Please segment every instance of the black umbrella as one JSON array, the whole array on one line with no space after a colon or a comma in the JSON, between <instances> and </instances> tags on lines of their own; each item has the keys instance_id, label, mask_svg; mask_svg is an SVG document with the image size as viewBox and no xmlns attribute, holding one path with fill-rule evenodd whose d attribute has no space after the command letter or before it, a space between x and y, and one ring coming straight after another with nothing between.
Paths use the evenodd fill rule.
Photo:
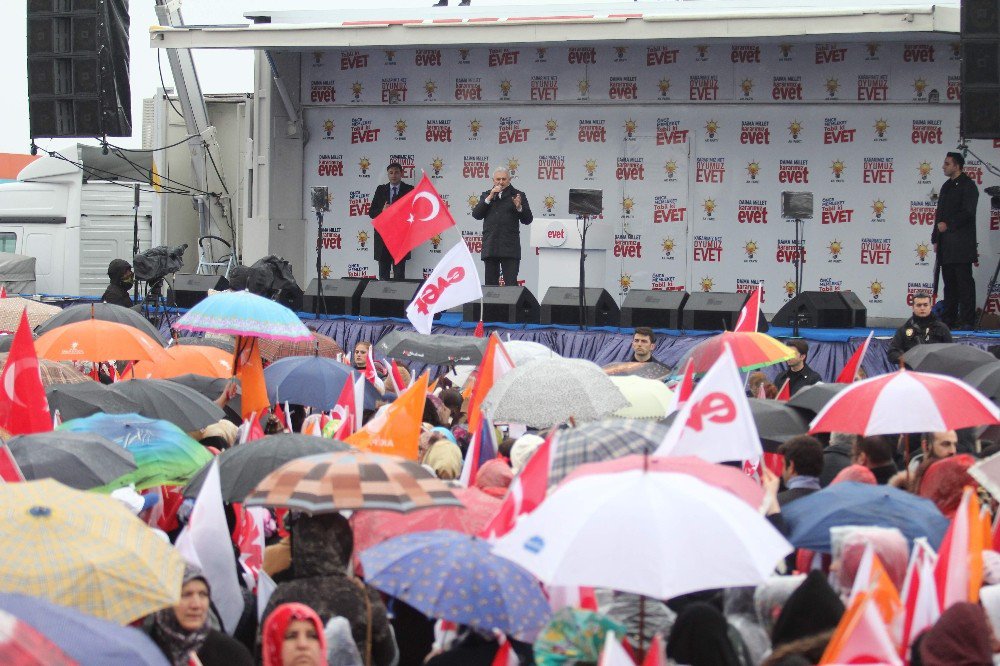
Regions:
<instances>
[{"instance_id":1,"label":"black umbrella","mask_svg":"<svg viewBox=\"0 0 1000 666\"><path fill-rule=\"evenodd\" d=\"M801 412L785 403L776 400L748 398L752 414L757 428L758 434L766 451L775 451L780 444L796 436L806 434L809 429L809 423ZM672 424L678 412L674 412L660 422Z\"/></svg>"},{"instance_id":2,"label":"black umbrella","mask_svg":"<svg viewBox=\"0 0 1000 666\"><path fill-rule=\"evenodd\" d=\"M73 384L58 384L45 388L50 409L53 413L58 409L60 417L63 421L86 417L100 412L113 414L136 413L140 407L135 401L110 389L99 382L89 381L85 383Z\"/></svg>"},{"instance_id":3,"label":"black umbrella","mask_svg":"<svg viewBox=\"0 0 1000 666\"><path fill-rule=\"evenodd\" d=\"M790 406L816 414L836 395L847 387L848 383L818 383L804 388L795 393L786 403Z\"/></svg>"},{"instance_id":4,"label":"black umbrella","mask_svg":"<svg viewBox=\"0 0 1000 666\"><path fill-rule=\"evenodd\" d=\"M996 357L984 350L970 345L958 343L933 343L918 345L904 354L904 360L907 367L921 372L936 373L958 378L962 378L978 368L996 362Z\"/></svg>"},{"instance_id":5,"label":"black umbrella","mask_svg":"<svg viewBox=\"0 0 1000 666\"><path fill-rule=\"evenodd\" d=\"M439 334L426 335L413 332L393 331L382 338L375 347L385 357L432 365L444 365L477 364L481 361L487 342L486 338L478 338L471 336L458 336Z\"/></svg>"},{"instance_id":6,"label":"black umbrella","mask_svg":"<svg viewBox=\"0 0 1000 666\"><path fill-rule=\"evenodd\" d=\"M194 374L186 374L170 378L168 380L191 388L207 398L213 401L221 395L230 381L235 381L239 385L239 378L217 378ZM239 423L241 419L241 395L238 391L235 396L229 400L224 409L228 417L234 419L234 422Z\"/></svg>"},{"instance_id":7,"label":"black umbrella","mask_svg":"<svg viewBox=\"0 0 1000 666\"><path fill-rule=\"evenodd\" d=\"M636 376L649 379L659 380L663 380L671 375L671 367L656 361L641 362L633 361L615 363L603 366L604 372L610 376Z\"/></svg>"},{"instance_id":8,"label":"black umbrella","mask_svg":"<svg viewBox=\"0 0 1000 666\"><path fill-rule=\"evenodd\" d=\"M1000 399L1000 361L996 361L983 365L970 372L962 378L966 383L977 389L982 393L996 402Z\"/></svg>"},{"instance_id":9,"label":"black umbrella","mask_svg":"<svg viewBox=\"0 0 1000 666\"><path fill-rule=\"evenodd\" d=\"M144 379L119 382L113 385L111 390L129 398L140 405L137 413L145 417L166 420L176 425L185 432L197 431L224 418L226 412L211 400L192 389L172 381L156 379Z\"/></svg>"},{"instance_id":10,"label":"black umbrella","mask_svg":"<svg viewBox=\"0 0 1000 666\"><path fill-rule=\"evenodd\" d=\"M7 443L13 456L27 480L51 478L75 489L86 490L103 486L137 469L132 453L112 441L93 433L79 433L63 431L54 431L14 437Z\"/></svg>"},{"instance_id":11,"label":"black umbrella","mask_svg":"<svg viewBox=\"0 0 1000 666\"><path fill-rule=\"evenodd\" d=\"M232 447L217 457L224 502L242 502L267 475L289 461L309 455L351 450L350 446L340 441L298 434L277 434L268 436L249 444ZM184 497L195 498L200 490L209 469L208 464L193 477L183 491Z\"/></svg>"},{"instance_id":12,"label":"black umbrella","mask_svg":"<svg viewBox=\"0 0 1000 666\"><path fill-rule=\"evenodd\" d=\"M77 305L69 307L37 327L35 331L35 335L41 335L60 326L87 320L94 318L100 320L124 324L137 329L148 335L154 340L162 344L163 338L158 329L139 313L131 309L116 305L105 303L94 303Z\"/></svg>"}]
</instances>

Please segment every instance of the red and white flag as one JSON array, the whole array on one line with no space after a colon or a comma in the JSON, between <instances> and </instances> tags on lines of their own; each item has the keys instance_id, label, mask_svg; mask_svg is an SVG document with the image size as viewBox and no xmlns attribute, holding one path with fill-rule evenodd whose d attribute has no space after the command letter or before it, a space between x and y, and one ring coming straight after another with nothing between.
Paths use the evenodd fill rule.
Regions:
<instances>
[{"instance_id":1,"label":"red and white flag","mask_svg":"<svg viewBox=\"0 0 1000 666\"><path fill-rule=\"evenodd\" d=\"M379 376L376 368L376 364L373 353L373 345L368 347L364 372L365 379L372 384L382 393L385 391L385 386L384 382Z\"/></svg>"},{"instance_id":2,"label":"red and white flag","mask_svg":"<svg viewBox=\"0 0 1000 666\"><path fill-rule=\"evenodd\" d=\"M903 662L898 655L896 647L874 600L866 593L861 593L850 605L844 614L819 663L824 664L882 664L892 666L903 666Z\"/></svg>"},{"instance_id":3,"label":"red and white flag","mask_svg":"<svg viewBox=\"0 0 1000 666\"><path fill-rule=\"evenodd\" d=\"M693 359L689 358L685 365L683 375L676 391L678 408L691 397L694 387L694 372Z\"/></svg>"},{"instance_id":4,"label":"red and white flag","mask_svg":"<svg viewBox=\"0 0 1000 666\"><path fill-rule=\"evenodd\" d=\"M663 644L658 633L654 635L641 666L666 666L666 661Z\"/></svg>"},{"instance_id":5,"label":"red and white flag","mask_svg":"<svg viewBox=\"0 0 1000 666\"><path fill-rule=\"evenodd\" d=\"M403 377L398 365L394 359L390 359L390 376L393 382L394 392L398 394L405 390L410 385L403 381Z\"/></svg>"},{"instance_id":6,"label":"red and white flag","mask_svg":"<svg viewBox=\"0 0 1000 666\"><path fill-rule=\"evenodd\" d=\"M355 414L356 421L355 426L355 431L360 430L363 424L364 396L367 377L360 375L354 380Z\"/></svg>"},{"instance_id":7,"label":"red and white flag","mask_svg":"<svg viewBox=\"0 0 1000 666\"><path fill-rule=\"evenodd\" d=\"M841 372L837 377L836 382L841 383L850 383L854 382L857 376L873 335L874 331L870 331L868 336L862 345L858 348L845 365Z\"/></svg>"},{"instance_id":8,"label":"red and white flag","mask_svg":"<svg viewBox=\"0 0 1000 666\"><path fill-rule=\"evenodd\" d=\"M787 402L791 397L790 382L787 378L780 388L776 396L776 401Z\"/></svg>"},{"instance_id":9,"label":"red and white flag","mask_svg":"<svg viewBox=\"0 0 1000 666\"><path fill-rule=\"evenodd\" d=\"M243 570L243 576L249 590L256 589L258 579L263 563L263 556L265 543L264 534L265 521L269 514L268 509L261 507L243 507L237 504L233 507L240 509L236 511L237 519L233 537L240 552L239 562Z\"/></svg>"},{"instance_id":10,"label":"red and white flag","mask_svg":"<svg viewBox=\"0 0 1000 666\"><path fill-rule=\"evenodd\" d=\"M357 430L358 415L359 411L356 400L355 389L355 384L352 378L348 378L344 384L336 404L333 409L333 414L340 419L340 424L333 438L343 441Z\"/></svg>"},{"instance_id":11,"label":"red and white flag","mask_svg":"<svg viewBox=\"0 0 1000 666\"><path fill-rule=\"evenodd\" d=\"M605 638L604 645L598 662L598 666L635 666L635 663L629 654L618 640L614 631L608 631Z\"/></svg>"},{"instance_id":12,"label":"red and white flag","mask_svg":"<svg viewBox=\"0 0 1000 666\"><path fill-rule=\"evenodd\" d=\"M504 639L492 662L492 666L519 666L520 662L515 652L513 651L511 642Z\"/></svg>"},{"instance_id":13,"label":"red and white flag","mask_svg":"<svg viewBox=\"0 0 1000 666\"><path fill-rule=\"evenodd\" d=\"M761 289L758 287L753 291L743 307L734 328L734 332L756 332L760 315L761 299Z\"/></svg>"},{"instance_id":14,"label":"red and white flag","mask_svg":"<svg viewBox=\"0 0 1000 666\"><path fill-rule=\"evenodd\" d=\"M554 430L532 455L524 467L512 481L501 505L496 514L480 533L481 537L489 539L502 536L513 529L519 516L532 512L546 497L551 466L554 455L554 440L558 437Z\"/></svg>"},{"instance_id":15,"label":"red and white flag","mask_svg":"<svg viewBox=\"0 0 1000 666\"><path fill-rule=\"evenodd\" d=\"M929 557L922 557L919 547L915 545L908 568L903 588L902 599L904 610L901 643L904 653L908 653L911 645L919 634L936 623L940 616L940 610L935 579L933 563Z\"/></svg>"},{"instance_id":16,"label":"red and white flag","mask_svg":"<svg viewBox=\"0 0 1000 666\"><path fill-rule=\"evenodd\" d=\"M7 483L13 483L26 481L23 474L12 453L6 444L0 444L0 481Z\"/></svg>"},{"instance_id":17,"label":"red and white flag","mask_svg":"<svg viewBox=\"0 0 1000 666\"><path fill-rule=\"evenodd\" d=\"M0 375L0 426L14 435L53 431L53 423L40 374L39 365L26 312L25 310L13 339L7 361Z\"/></svg>"},{"instance_id":18,"label":"red and white flag","mask_svg":"<svg viewBox=\"0 0 1000 666\"><path fill-rule=\"evenodd\" d=\"M440 232L455 225L454 218L425 173L420 182L408 193L386 208L375 218L373 225L382 238L395 263L399 263L410 251Z\"/></svg>"},{"instance_id":19,"label":"red and white flag","mask_svg":"<svg viewBox=\"0 0 1000 666\"><path fill-rule=\"evenodd\" d=\"M961 502L941 543L935 568L935 579L941 613L957 602L967 602L978 603L978 591L982 584L983 570L982 554L985 536L982 531L979 519L980 509L977 495L972 487L967 486L964 490Z\"/></svg>"},{"instance_id":20,"label":"red and white flag","mask_svg":"<svg viewBox=\"0 0 1000 666\"><path fill-rule=\"evenodd\" d=\"M681 407L666 436L654 455L661 456L677 456L694 455L711 462L758 460L763 456L763 451L757 430L731 348L727 344L724 351L694 389L688 401Z\"/></svg>"},{"instance_id":21,"label":"red and white flag","mask_svg":"<svg viewBox=\"0 0 1000 666\"><path fill-rule=\"evenodd\" d=\"M407 308L407 316L417 331L423 334L431 334L434 314L482 298L482 288L474 260L465 242L460 240L442 258L416 294L413 300Z\"/></svg>"}]
</instances>

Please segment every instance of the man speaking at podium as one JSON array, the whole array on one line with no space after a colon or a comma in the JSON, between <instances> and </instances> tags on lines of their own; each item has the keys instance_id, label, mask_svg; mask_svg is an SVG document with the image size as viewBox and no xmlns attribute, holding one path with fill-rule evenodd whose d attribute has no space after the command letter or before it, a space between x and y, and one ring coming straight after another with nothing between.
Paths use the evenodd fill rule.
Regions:
<instances>
[{"instance_id":1,"label":"man speaking at podium","mask_svg":"<svg viewBox=\"0 0 1000 666\"><path fill-rule=\"evenodd\" d=\"M498 168L493 173L493 187L482 194L472 212L473 219L483 220L482 258L485 264L485 286L496 286L500 284L501 269L505 286L516 286L521 255L519 224L528 225L534 220L525 194L510 185L510 175L508 169Z\"/></svg>"}]
</instances>

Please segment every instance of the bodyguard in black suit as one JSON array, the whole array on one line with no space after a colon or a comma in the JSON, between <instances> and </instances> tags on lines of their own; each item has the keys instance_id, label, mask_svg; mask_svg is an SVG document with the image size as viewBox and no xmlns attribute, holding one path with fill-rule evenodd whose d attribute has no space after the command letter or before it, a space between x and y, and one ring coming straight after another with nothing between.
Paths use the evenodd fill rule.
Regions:
<instances>
[{"instance_id":1,"label":"bodyguard in black suit","mask_svg":"<svg viewBox=\"0 0 1000 666\"><path fill-rule=\"evenodd\" d=\"M388 183L380 185L376 188L369 210L370 217L374 219L386 208L413 189L412 185L402 182L402 168L400 164L395 162L388 165L387 169ZM405 262L412 257L409 252L398 264L393 264L393 259L379 232L374 231L374 257L379 265L379 280L389 280L391 271L393 280L405 280Z\"/></svg>"},{"instance_id":2,"label":"bodyguard in black suit","mask_svg":"<svg viewBox=\"0 0 1000 666\"><path fill-rule=\"evenodd\" d=\"M948 152L944 161L943 170L948 179L940 190L931 241L937 253L944 285L945 309L941 319L950 328L973 328L976 322L976 294L972 265L977 259L976 215L979 193L977 186L963 171L965 159L960 152Z\"/></svg>"},{"instance_id":3,"label":"bodyguard in black suit","mask_svg":"<svg viewBox=\"0 0 1000 666\"><path fill-rule=\"evenodd\" d=\"M483 221L482 259L485 265L485 285L490 286L499 285L501 266L505 285L516 286L521 254L519 224L528 225L534 220L525 194L510 185L510 175L507 169L496 169L493 178L494 184L493 188L481 194L479 201L472 211L472 218Z\"/></svg>"}]
</instances>

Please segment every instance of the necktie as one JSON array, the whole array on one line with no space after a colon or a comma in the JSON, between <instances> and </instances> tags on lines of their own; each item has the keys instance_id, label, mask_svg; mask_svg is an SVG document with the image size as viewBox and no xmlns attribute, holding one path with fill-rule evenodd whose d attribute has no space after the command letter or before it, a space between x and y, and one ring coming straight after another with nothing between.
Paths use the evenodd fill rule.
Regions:
<instances>
[{"instance_id":1,"label":"necktie","mask_svg":"<svg viewBox=\"0 0 1000 666\"><path fill-rule=\"evenodd\" d=\"M497 198L499 201L502 197L502 191L501 191L497 193Z\"/></svg>"},{"instance_id":2,"label":"necktie","mask_svg":"<svg viewBox=\"0 0 1000 666\"><path fill-rule=\"evenodd\" d=\"M392 186L391 191L389 202L390 204L394 202L398 194L398 190L396 185Z\"/></svg>"}]
</instances>

